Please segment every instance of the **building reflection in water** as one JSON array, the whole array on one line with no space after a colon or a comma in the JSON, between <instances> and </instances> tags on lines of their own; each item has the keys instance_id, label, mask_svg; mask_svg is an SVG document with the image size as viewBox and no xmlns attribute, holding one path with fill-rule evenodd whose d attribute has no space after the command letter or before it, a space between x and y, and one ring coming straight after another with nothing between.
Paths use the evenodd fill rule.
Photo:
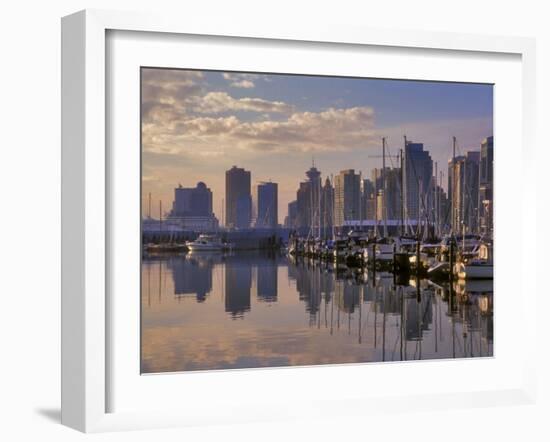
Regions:
<instances>
[{"instance_id":1,"label":"building reflection in water","mask_svg":"<svg viewBox=\"0 0 550 442\"><path fill-rule=\"evenodd\" d=\"M293 274L296 281L296 288L298 292L299 299L305 303L306 309L310 316L310 323L314 322L317 316L321 302L321 298L322 294L321 289L321 274L318 268L315 268L311 265L303 263L294 266L294 272L289 271L289 275Z\"/></svg>"},{"instance_id":2,"label":"building reflection in water","mask_svg":"<svg viewBox=\"0 0 550 442\"><path fill-rule=\"evenodd\" d=\"M264 302L277 302L278 286L277 263L273 257L263 260L259 260L257 264L257 296L259 301Z\"/></svg>"},{"instance_id":3,"label":"building reflection in water","mask_svg":"<svg viewBox=\"0 0 550 442\"><path fill-rule=\"evenodd\" d=\"M212 273L214 262L214 257L204 256L189 255L184 259L171 259L168 263L168 267L171 271L174 285L174 295L177 297L184 297L190 295L195 295L197 302L204 302L207 296L212 290Z\"/></svg>"},{"instance_id":4,"label":"building reflection in water","mask_svg":"<svg viewBox=\"0 0 550 442\"><path fill-rule=\"evenodd\" d=\"M225 275L224 279L225 283L224 295L225 303L225 311L230 314L232 318L243 318L245 313L251 310L251 297L252 269L253 263L248 256L243 256L238 255L234 256L228 256L225 261L224 271Z\"/></svg>"},{"instance_id":5,"label":"building reflection in water","mask_svg":"<svg viewBox=\"0 0 550 442\"><path fill-rule=\"evenodd\" d=\"M284 256L242 252L227 255L189 254L182 257L164 258L157 261L144 261L143 272L144 307L151 307L151 303L161 303L160 295L166 276L172 275L175 299L192 296L212 311L218 310L225 317L247 320L250 315L261 331L263 320L267 325L281 309L271 309L256 317L253 312L283 301L285 314L283 331L272 331L281 340L281 333L288 334L287 339L304 352L313 351L309 340L298 341L296 337L313 332L307 339L324 339L320 347L338 354L347 350L359 360L378 361L435 358L491 356L493 339L493 281L437 283L426 280L401 280L388 273L343 269L306 260L295 261ZM311 360L314 364L317 357L324 360L322 355L310 354ZM281 283L286 275L288 284ZM250 299L254 290L257 298ZM220 318L212 326L219 326Z\"/></svg>"}]
</instances>

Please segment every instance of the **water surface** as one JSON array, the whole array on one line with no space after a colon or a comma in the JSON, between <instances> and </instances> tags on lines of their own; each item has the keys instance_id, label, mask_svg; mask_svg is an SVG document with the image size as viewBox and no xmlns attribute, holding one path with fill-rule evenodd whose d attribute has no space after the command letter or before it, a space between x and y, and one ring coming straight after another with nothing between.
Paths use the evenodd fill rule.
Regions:
<instances>
[{"instance_id":1,"label":"water surface","mask_svg":"<svg viewBox=\"0 0 550 442\"><path fill-rule=\"evenodd\" d=\"M427 280L396 280L388 273L370 273L308 260L296 260L279 254L255 252L236 252L230 255L204 253L142 259L142 373L181 371L370 362L493 356L493 280L448 284L435 284Z\"/></svg>"}]
</instances>

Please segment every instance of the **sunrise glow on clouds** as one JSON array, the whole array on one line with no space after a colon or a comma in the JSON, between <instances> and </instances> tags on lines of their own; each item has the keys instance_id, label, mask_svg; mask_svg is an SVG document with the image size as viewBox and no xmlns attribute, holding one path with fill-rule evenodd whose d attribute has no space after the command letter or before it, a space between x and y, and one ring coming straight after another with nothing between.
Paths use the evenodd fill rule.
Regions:
<instances>
[{"instance_id":1,"label":"sunrise glow on clouds","mask_svg":"<svg viewBox=\"0 0 550 442\"><path fill-rule=\"evenodd\" d=\"M142 110L143 198L151 192L155 201L162 199L165 207L171 206L174 187L181 183L186 188L202 180L212 189L214 196L214 211L219 218L221 202L224 197L225 171L234 164L252 171L252 183L269 180L279 183L279 222L283 221L288 203L295 198L296 189L313 160L325 177L353 167L369 178L371 169L380 166L380 160L372 157L380 153L381 136L387 137L390 154L397 154L403 143L403 135L414 141L423 142L443 171L450 154L451 136L457 136L461 150L478 149L482 139L492 134L492 86L464 84L259 74L248 74L143 68L142 73Z\"/></svg>"}]
</instances>

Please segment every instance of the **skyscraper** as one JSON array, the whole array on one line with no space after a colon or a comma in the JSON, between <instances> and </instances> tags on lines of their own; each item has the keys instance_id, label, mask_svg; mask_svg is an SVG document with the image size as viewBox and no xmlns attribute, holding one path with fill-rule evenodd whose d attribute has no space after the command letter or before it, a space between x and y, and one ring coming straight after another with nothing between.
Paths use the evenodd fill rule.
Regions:
<instances>
[{"instance_id":1,"label":"skyscraper","mask_svg":"<svg viewBox=\"0 0 550 442\"><path fill-rule=\"evenodd\" d=\"M384 196L384 181L382 173L382 169L374 169L372 173L372 178L376 185L378 199L376 204L377 216L378 221L384 219L384 212L388 220L397 220L401 218L401 168L392 168L386 167L385 172L385 190L388 195Z\"/></svg>"},{"instance_id":2,"label":"skyscraper","mask_svg":"<svg viewBox=\"0 0 550 442\"><path fill-rule=\"evenodd\" d=\"M334 197L334 211L335 225L340 226L344 225L345 221L360 219L360 198L361 194L360 175L355 173L354 169L342 170L335 178Z\"/></svg>"},{"instance_id":3,"label":"skyscraper","mask_svg":"<svg viewBox=\"0 0 550 442\"><path fill-rule=\"evenodd\" d=\"M276 228L278 224L278 184L270 182L262 182L257 185L257 199L256 204L257 210L256 227L263 228Z\"/></svg>"},{"instance_id":4,"label":"skyscraper","mask_svg":"<svg viewBox=\"0 0 550 442\"><path fill-rule=\"evenodd\" d=\"M298 227L320 227L321 219L320 207L321 185L321 172L313 166L306 172L308 180L300 183L300 186L297 192L297 221Z\"/></svg>"},{"instance_id":5,"label":"skyscraper","mask_svg":"<svg viewBox=\"0 0 550 442\"><path fill-rule=\"evenodd\" d=\"M452 167L450 170L452 185L451 214L452 212L451 223L453 231L458 234L462 233L464 227L467 233L478 231L479 176L480 151L469 151L463 156L455 157L454 162L451 159Z\"/></svg>"},{"instance_id":6,"label":"skyscraper","mask_svg":"<svg viewBox=\"0 0 550 442\"><path fill-rule=\"evenodd\" d=\"M234 166L226 172L226 197L225 201L226 207L226 226L232 228L246 228L250 227L252 212L251 183L251 173L242 168Z\"/></svg>"},{"instance_id":7,"label":"skyscraper","mask_svg":"<svg viewBox=\"0 0 550 442\"><path fill-rule=\"evenodd\" d=\"M479 228L482 233L487 234L492 233L493 225L492 215L493 207L493 135L483 140L480 151L479 185L479 201L478 205L479 213Z\"/></svg>"},{"instance_id":8,"label":"skyscraper","mask_svg":"<svg viewBox=\"0 0 550 442\"><path fill-rule=\"evenodd\" d=\"M175 196L172 209L172 216L178 217L189 216L212 216L212 191L202 182L198 182L195 188L185 188L180 185L174 190Z\"/></svg>"},{"instance_id":9,"label":"skyscraper","mask_svg":"<svg viewBox=\"0 0 550 442\"><path fill-rule=\"evenodd\" d=\"M169 217L173 220L177 221L183 228L197 231L217 229L218 225L218 221L213 214L212 201L212 191L202 182L198 182L195 188L185 188L180 185L174 190L174 199Z\"/></svg>"},{"instance_id":10,"label":"skyscraper","mask_svg":"<svg viewBox=\"0 0 550 442\"><path fill-rule=\"evenodd\" d=\"M321 190L321 199L320 203L321 209L321 226L325 229L327 229L325 233L327 233L329 228L330 230L334 224L334 189L331 183L329 178L327 177L324 185Z\"/></svg>"},{"instance_id":11,"label":"skyscraper","mask_svg":"<svg viewBox=\"0 0 550 442\"><path fill-rule=\"evenodd\" d=\"M376 216L375 209L376 211L375 190L373 182L369 179L363 179L362 187L361 200L361 208L362 214L361 218L367 220L374 220Z\"/></svg>"},{"instance_id":12,"label":"skyscraper","mask_svg":"<svg viewBox=\"0 0 550 442\"><path fill-rule=\"evenodd\" d=\"M298 223L298 218L297 201L295 200L288 203L288 214L286 218L285 216L285 227L288 228L294 229L298 226L297 221Z\"/></svg>"},{"instance_id":13,"label":"skyscraper","mask_svg":"<svg viewBox=\"0 0 550 442\"><path fill-rule=\"evenodd\" d=\"M408 140L405 145L404 160L404 180L406 187L406 192L404 192L405 220L419 220L423 217L427 216L430 196L433 192L431 191L432 187L433 163L429 152L424 150L424 143L414 143Z\"/></svg>"}]
</instances>

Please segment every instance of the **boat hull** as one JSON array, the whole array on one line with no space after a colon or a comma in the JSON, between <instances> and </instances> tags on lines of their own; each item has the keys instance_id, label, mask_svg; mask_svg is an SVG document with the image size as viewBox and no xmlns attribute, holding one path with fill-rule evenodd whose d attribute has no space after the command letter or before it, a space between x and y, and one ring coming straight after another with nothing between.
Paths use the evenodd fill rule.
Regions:
<instances>
[{"instance_id":1,"label":"boat hull","mask_svg":"<svg viewBox=\"0 0 550 442\"><path fill-rule=\"evenodd\" d=\"M189 244L188 247L190 252L215 251L221 251L225 250L223 246L222 245L210 244Z\"/></svg>"},{"instance_id":2,"label":"boat hull","mask_svg":"<svg viewBox=\"0 0 550 442\"><path fill-rule=\"evenodd\" d=\"M483 264L469 265L461 264L458 269L457 276L461 279L493 279L493 264Z\"/></svg>"}]
</instances>

